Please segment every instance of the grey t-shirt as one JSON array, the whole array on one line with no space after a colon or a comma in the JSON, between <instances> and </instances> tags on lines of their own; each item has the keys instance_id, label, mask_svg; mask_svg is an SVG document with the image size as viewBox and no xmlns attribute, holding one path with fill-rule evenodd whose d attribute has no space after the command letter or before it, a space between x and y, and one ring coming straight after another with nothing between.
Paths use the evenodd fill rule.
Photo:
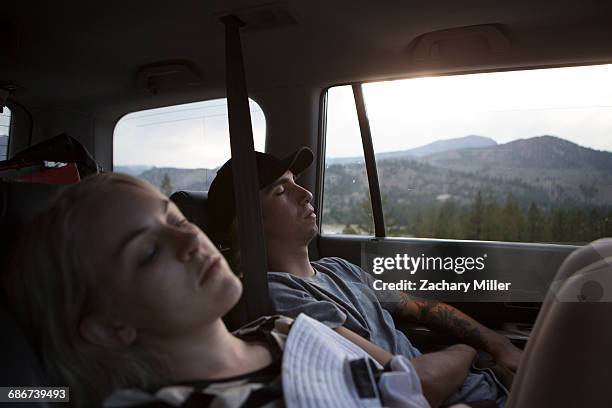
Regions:
<instances>
[{"instance_id":1,"label":"grey t-shirt","mask_svg":"<svg viewBox=\"0 0 612 408\"><path fill-rule=\"evenodd\" d=\"M391 291L376 291L372 289L373 278L359 267L340 258L324 258L311 264L316 274L310 278L301 278L285 272L270 272L268 276L270 296L277 313L295 318L302 312L332 328L343 326L367 339L393 354L401 354L410 359L422 355L401 331L396 329L390 311L394 310L401 298L399 292ZM497 400L499 406L503 406L506 397L493 374L488 371L471 372L462 387L445 402L445 404L483 400Z\"/></svg>"}]
</instances>

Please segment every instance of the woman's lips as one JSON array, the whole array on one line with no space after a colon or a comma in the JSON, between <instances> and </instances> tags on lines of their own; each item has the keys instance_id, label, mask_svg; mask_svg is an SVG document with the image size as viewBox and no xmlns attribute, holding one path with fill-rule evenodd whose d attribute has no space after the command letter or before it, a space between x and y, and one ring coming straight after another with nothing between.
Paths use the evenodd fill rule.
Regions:
<instances>
[{"instance_id":1,"label":"woman's lips","mask_svg":"<svg viewBox=\"0 0 612 408\"><path fill-rule=\"evenodd\" d=\"M219 268L221 259L221 255L213 255L206 258L203 264L201 269L200 280L200 284L203 284L206 280L216 273Z\"/></svg>"}]
</instances>

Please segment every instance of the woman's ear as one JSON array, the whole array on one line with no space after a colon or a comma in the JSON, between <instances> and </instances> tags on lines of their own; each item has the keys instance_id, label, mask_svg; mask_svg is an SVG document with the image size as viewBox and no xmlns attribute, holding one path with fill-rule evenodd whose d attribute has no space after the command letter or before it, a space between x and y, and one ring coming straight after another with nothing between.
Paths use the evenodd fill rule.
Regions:
<instances>
[{"instance_id":1,"label":"woman's ear","mask_svg":"<svg viewBox=\"0 0 612 408\"><path fill-rule=\"evenodd\" d=\"M116 322L105 321L96 316L91 315L82 319L79 325L79 331L81 336L90 343L106 348L115 349L119 349L127 347L134 343L137 336L137 332L135 328Z\"/></svg>"}]
</instances>

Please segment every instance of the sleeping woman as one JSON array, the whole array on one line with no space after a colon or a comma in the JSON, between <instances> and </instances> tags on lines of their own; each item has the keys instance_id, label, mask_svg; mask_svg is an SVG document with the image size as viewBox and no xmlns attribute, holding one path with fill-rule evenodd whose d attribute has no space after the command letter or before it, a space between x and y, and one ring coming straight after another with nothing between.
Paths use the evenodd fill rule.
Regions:
<instances>
[{"instance_id":1,"label":"sleeping woman","mask_svg":"<svg viewBox=\"0 0 612 408\"><path fill-rule=\"evenodd\" d=\"M199 228L185 219L178 208L153 186L137 178L117 173L105 173L65 188L47 211L36 218L25 233L7 282L7 290L16 314L33 343L49 379L58 386L70 385L71 401L75 406L100 406L106 398L106 405L121 405L125 394L108 398L116 389L143 390L131 394L132 400L148 406L179 406L197 402L202 406L210 406L220 399L231 406L283 406L281 375L282 347L271 334L279 328L275 318L263 319L236 333L229 332L221 318L236 304L242 292L242 285L217 249ZM436 353L411 361L420 377L423 391L430 404L435 407L458 387L446 380L467 372L475 351L467 346L458 346L441 353L451 353L455 365L446 363L448 355ZM353 333L348 337L384 366L392 356ZM171 395L172 405L156 392L161 389L182 391ZM234 389L226 394L218 389ZM232 400L237 393L241 398Z\"/></svg>"}]
</instances>

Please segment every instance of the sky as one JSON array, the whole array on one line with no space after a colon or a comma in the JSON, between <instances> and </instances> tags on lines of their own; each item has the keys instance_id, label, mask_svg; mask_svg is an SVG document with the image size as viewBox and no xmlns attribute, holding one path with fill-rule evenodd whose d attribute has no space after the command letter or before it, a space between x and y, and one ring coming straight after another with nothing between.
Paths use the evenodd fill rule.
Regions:
<instances>
[{"instance_id":1,"label":"sky","mask_svg":"<svg viewBox=\"0 0 612 408\"><path fill-rule=\"evenodd\" d=\"M227 105L225 99L207 101L173 106L132 113L125 116L116 125L114 133L114 165L150 165L158 167L195 168L216 168L230 158L229 127L227 120ZM265 118L262 110L255 102L250 100L250 107L255 150L263 151L265 146Z\"/></svg>"},{"instance_id":2,"label":"sky","mask_svg":"<svg viewBox=\"0 0 612 408\"><path fill-rule=\"evenodd\" d=\"M542 135L553 135L593 149L612 151L612 65L476 74L454 76L421 78L364 84L363 89L375 152L404 150L420 146L439 140L474 135L490 137L500 144L514 140ZM328 123L326 145L328 157L363 156L351 87L330 88L328 103Z\"/></svg>"},{"instance_id":3,"label":"sky","mask_svg":"<svg viewBox=\"0 0 612 408\"><path fill-rule=\"evenodd\" d=\"M364 84L364 95L376 153L409 149L439 140L474 135L490 137L499 143L542 135L553 135L593 149L612 151L612 65L594 66L420 78ZM138 164L187 168L217 167L230 157L226 105L223 99L132 113L122 118L116 126L114 138L114 165ZM328 99L326 157L363 156L353 96L350 86L330 88ZM264 150L265 117L258 105L251 100L251 110L256 150Z\"/></svg>"}]
</instances>

